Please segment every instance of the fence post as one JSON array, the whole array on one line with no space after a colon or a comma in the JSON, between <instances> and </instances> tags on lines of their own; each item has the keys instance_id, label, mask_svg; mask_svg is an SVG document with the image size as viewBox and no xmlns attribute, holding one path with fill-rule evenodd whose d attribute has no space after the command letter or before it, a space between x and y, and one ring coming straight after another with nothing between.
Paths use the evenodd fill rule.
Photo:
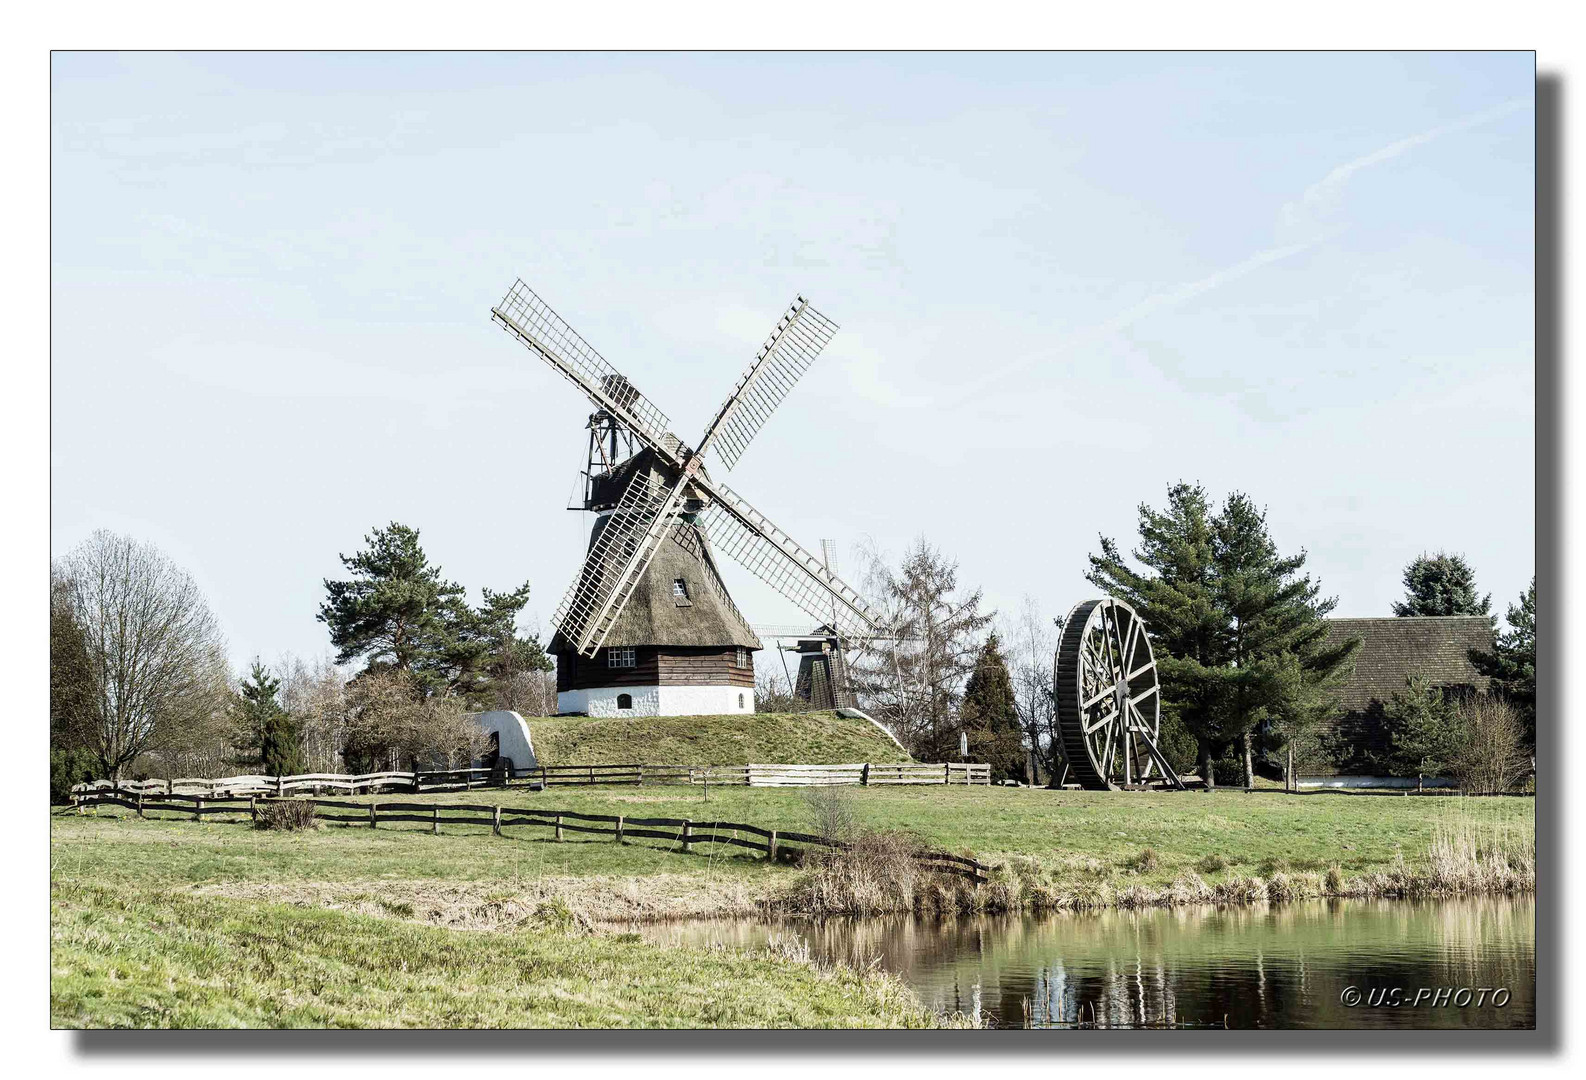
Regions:
<instances>
[{"instance_id":1,"label":"fence post","mask_svg":"<svg viewBox=\"0 0 1586 1080\"><path fill-rule=\"evenodd\" d=\"M419 772L417 768L417 764L415 761L412 777L412 790L414 794L420 793L420 781Z\"/></svg>"},{"instance_id":2,"label":"fence post","mask_svg":"<svg viewBox=\"0 0 1586 1080\"><path fill-rule=\"evenodd\" d=\"M546 769L542 764L540 768L541 776L541 782L542 790L548 787L548 775Z\"/></svg>"},{"instance_id":3,"label":"fence post","mask_svg":"<svg viewBox=\"0 0 1586 1080\"><path fill-rule=\"evenodd\" d=\"M624 841L624 823L625 815L618 815L615 836L615 842L621 845Z\"/></svg>"},{"instance_id":4,"label":"fence post","mask_svg":"<svg viewBox=\"0 0 1586 1080\"><path fill-rule=\"evenodd\" d=\"M643 786L643 766L639 765L637 771L637 786Z\"/></svg>"},{"instance_id":5,"label":"fence post","mask_svg":"<svg viewBox=\"0 0 1586 1080\"><path fill-rule=\"evenodd\" d=\"M250 818L256 825L257 821L257 815L256 796L250 796L249 801L249 806Z\"/></svg>"},{"instance_id":6,"label":"fence post","mask_svg":"<svg viewBox=\"0 0 1586 1080\"><path fill-rule=\"evenodd\" d=\"M691 819L685 819L683 822L681 836L681 848L684 853L690 852L692 840L691 833Z\"/></svg>"},{"instance_id":7,"label":"fence post","mask_svg":"<svg viewBox=\"0 0 1586 1080\"><path fill-rule=\"evenodd\" d=\"M861 786L868 786L868 779L870 771L870 765L868 762L863 765L861 776Z\"/></svg>"},{"instance_id":8,"label":"fence post","mask_svg":"<svg viewBox=\"0 0 1586 1080\"><path fill-rule=\"evenodd\" d=\"M944 786L950 784L950 763L944 763L944 781L943 779Z\"/></svg>"},{"instance_id":9,"label":"fence post","mask_svg":"<svg viewBox=\"0 0 1586 1080\"><path fill-rule=\"evenodd\" d=\"M492 821L492 829L494 834L498 836L501 835L501 807L498 805L493 808Z\"/></svg>"},{"instance_id":10,"label":"fence post","mask_svg":"<svg viewBox=\"0 0 1586 1080\"><path fill-rule=\"evenodd\" d=\"M276 778L276 794L277 798L284 797L284 777L279 775Z\"/></svg>"},{"instance_id":11,"label":"fence post","mask_svg":"<svg viewBox=\"0 0 1586 1080\"><path fill-rule=\"evenodd\" d=\"M767 856L768 860L774 863L777 859L778 855L778 837L777 830L773 829L767 841Z\"/></svg>"},{"instance_id":12,"label":"fence post","mask_svg":"<svg viewBox=\"0 0 1586 1080\"><path fill-rule=\"evenodd\" d=\"M432 835L440 835L440 819L439 806L432 807Z\"/></svg>"},{"instance_id":13,"label":"fence post","mask_svg":"<svg viewBox=\"0 0 1586 1080\"><path fill-rule=\"evenodd\" d=\"M193 817L194 821L201 821L201 814L203 806L203 801L202 797L195 797L195 805L193 813Z\"/></svg>"},{"instance_id":14,"label":"fence post","mask_svg":"<svg viewBox=\"0 0 1586 1080\"><path fill-rule=\"evenodd\" d=\"M377 803L373 799L369 805L369 827L374 830L377 826Z\"/></svg>"},{"instance_id":15,"label":"fence post","mask_svg":"<svg viewBox=\"0 0 1586 1080\"><path fill-rule=\"evenodd\" d=\"M169 776L166 780L166 794L170 795L174 793L173 780Z\"/></svg>"},{"instance_id":16,"label":"fence post","mask_svg":"<svg viewBox=\"0 0 1586 1080\"><path fill-rule=\"evenodd\" d=\"M594 766L590 765L588 771L588 782L592 785L594 782L593 767Z\"/></svg>"},{"instance_id":17,"label":"fence post","mask_svg":"<svg viewBox=\"0 0 1586 1080\"><path fill-rule=\"evenodd\" d=\"M561 842L563 838L562 820L563 821L562 815L558 814L555 817L555 829L554 838L556 842Z\"/></svg>"},{"instance_id":18,"label":"fence post","mask_svg":"<svg viewBox=\"0 0 1586 1080\"><path fill-rule=\"evenodd\" d=\"M144 808L143 810L144 796L140 790L137 796L137 817L144 818Z\"/></svg>"}]
</instances>

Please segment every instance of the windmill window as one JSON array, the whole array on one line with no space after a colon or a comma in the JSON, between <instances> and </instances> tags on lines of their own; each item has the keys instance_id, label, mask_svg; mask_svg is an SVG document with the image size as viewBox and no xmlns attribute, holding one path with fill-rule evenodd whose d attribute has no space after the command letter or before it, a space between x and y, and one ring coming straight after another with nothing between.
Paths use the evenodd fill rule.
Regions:
<instances>
[{"instance_id":1,"label":"windmill window","mask_svg":"<svg viewBox=\"0 0 1586 1080\"><path fill-rule=\"evenodd\" d=\"M750 661L747 648L741 647L736 647L735 654L735 665L739 668L746 668L750 666Z\"/></svg>"},{"instance_id":2,"label":"windmill window","mask_svg":"<svg viewBox=\"0 0 1586 1080\"><path fill-rule=\"evenodd\" d=\"M633 706L632 702L632 698L630 694L624 693L617 696L617 708L620 710L631 710Z\"/></svg>"},{"instance_id":3,"label":"windmill window","mask_svg":"<svg viewBox=\"0 0 1586 1080\"><path fill-rule=\"evenodd\" d=\"M632 668L636 666L636 651L634 647L619 647L607 649L607 656L608 668Z\"/></svg>"},{"instance_id":4,"label":"windmill window","mask_svg":"<svg viewBox=\"0 0 1586 1080\"><path fill-rule=\"evenodd\" d=\"M738 696L738 707L741 709L745 707L745 696L742 692Z\"/></svg>"},{"instance_id":5,"label":"windmill window","mask_svg":"<svg viewBox=\"0 0 1586 1080\"><path fill-rule=\"evenodd\" d=\"M691 606L691 600L686 583L682 577L674 580L672 590L675 605L680 607L685 606Z\"/></svg>"}]
</instances>

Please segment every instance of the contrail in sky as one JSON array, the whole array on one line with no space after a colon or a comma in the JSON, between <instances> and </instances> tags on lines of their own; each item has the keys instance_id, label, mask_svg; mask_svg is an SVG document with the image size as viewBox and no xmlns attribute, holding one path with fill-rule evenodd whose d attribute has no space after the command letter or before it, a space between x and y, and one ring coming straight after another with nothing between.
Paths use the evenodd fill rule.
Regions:
<instances>
[{"instance_id":1,"label":"contrail in sky","mask_svg":"<svg viewBox=\"0 0 1586 1080\"><path fill-rule=\"evenodd\" d=\"M1310 236L1292 243L1264 249L1209 275L1151 295L1109 319L1076 334L1052 352L1024 358L963 388L958 395L976 394L1035 363L1060 357L1079 347L1122 330L1148 316L1199 296L1240 278L1261 267L1313 248L1333 234L1316 220L1337 203L1350 178L1363 169L1385 162L1444 136L1496 120L1530 105L1530 100L1516 99L1410 135L1332 169L1321 180L1307 188L1297 201L1285 204L1279 217L1284 232L1309 226Z\"/></svg>"}]
</instances>

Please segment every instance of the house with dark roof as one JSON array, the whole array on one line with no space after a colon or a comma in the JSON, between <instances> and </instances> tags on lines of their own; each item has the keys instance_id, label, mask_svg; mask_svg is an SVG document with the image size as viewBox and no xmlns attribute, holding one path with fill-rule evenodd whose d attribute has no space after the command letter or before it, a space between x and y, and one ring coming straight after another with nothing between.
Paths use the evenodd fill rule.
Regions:
<instances>
[{"instance_id":1,"label":"house with dark roof","mask_svg":"<svg viewBox=\"0 0 1586 1080\"><path fill-rule=\"evenodd\" d=\"M1327 739L1339 757L1339 772L1345 775L1371 773L1370 757L1386 752L1389 742L1383 709L1395 693L1404 691L1408 677L1419 674L1448 694L1486 691L1489 682L1470 661L1470 651L1492 652L1495 632L1488 616L1339 618L1327 620L1329 642L1355 637L1362 639L1352 676L1340 691L1342 714L1337 717Z\"/></svg>"}]
</instances>

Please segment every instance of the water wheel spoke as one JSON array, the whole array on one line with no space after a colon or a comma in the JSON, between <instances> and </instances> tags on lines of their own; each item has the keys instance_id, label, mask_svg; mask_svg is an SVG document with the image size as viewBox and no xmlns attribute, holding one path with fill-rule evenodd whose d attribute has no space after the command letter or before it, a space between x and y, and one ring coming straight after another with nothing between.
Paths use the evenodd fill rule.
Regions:
<instances>
[{"instance_id":1,"label":"water wheel spoke","mask_svg":"<svg viewBox=\"0 0 1586 1080\"><path fill-rule=\"evenodd\" d=\"M1148 688L1140 693L1129 698L1129 704L1132 708L1140 702L1158 693L1159 687L1155 683Z\"/></svg>"},{"instance_id":2,"label":"water wheel spoke","mask_svg":"<svg viewBox=\"0 0 1586 1080\"><path fill-rule=\"evenodd\" d=\"M1137 678L1148 672L1153 670L1156 666L1154 659L1131 672L1128 676L1128 680L1132 682Z\"/></svg>"},{"instance_id":3,"label":"water wheel spoke","mask_svg":"<svg viewBox=\"0 0 1586 1080\"><path fill-rule=\"evenodd\" d=\"M1101 689L1091 697L1080 704L1081 711L1087 710L1108 696L1114 693L1114 689L1111 685Z\"/></svg>"},{"instance_id":4,"label":"water wheel spoke","mask_svg":"<svg viewBox=\"0 0 1586 1080\"><path fill-rule=\"evenodd\" d=\"M1118 717L1118 713L1115 709L1108 712L1092 723L1086 724L1083 728L1083 733L1087 736L1104 725L1114 720Z\"/></svg>"}]
</instances>

